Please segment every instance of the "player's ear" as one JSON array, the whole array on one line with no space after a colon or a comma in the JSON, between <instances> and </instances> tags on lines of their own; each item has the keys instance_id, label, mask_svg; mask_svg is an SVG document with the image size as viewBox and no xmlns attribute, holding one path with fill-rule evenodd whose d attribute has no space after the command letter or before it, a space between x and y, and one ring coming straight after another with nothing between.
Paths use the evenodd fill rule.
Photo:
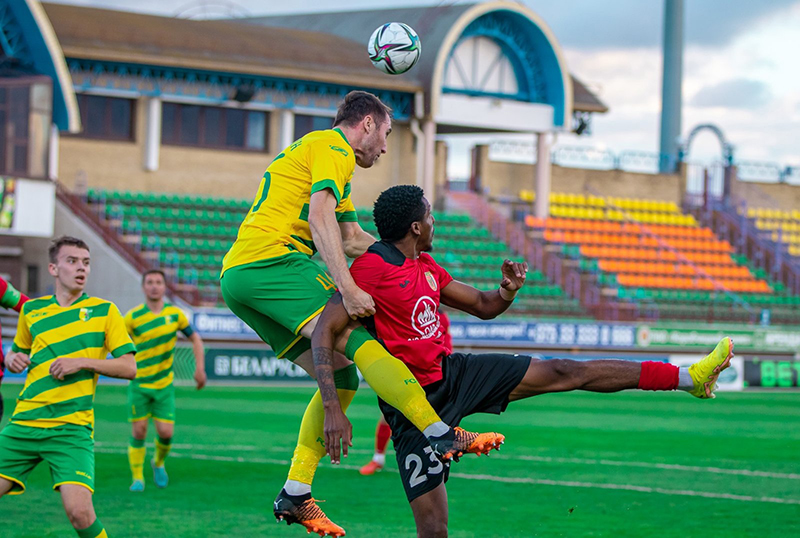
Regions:
<instances>
[{"instance_id":1,"label":"player's ear","mask_svg":"<svg viewBox=\"0 0 800 538\"><path fill-rule=\"evenodd\" d=\"M414 221L411 225L411 231L417 236L421 235L421 223L418 221Z\"/></svg>"}]
</instances>

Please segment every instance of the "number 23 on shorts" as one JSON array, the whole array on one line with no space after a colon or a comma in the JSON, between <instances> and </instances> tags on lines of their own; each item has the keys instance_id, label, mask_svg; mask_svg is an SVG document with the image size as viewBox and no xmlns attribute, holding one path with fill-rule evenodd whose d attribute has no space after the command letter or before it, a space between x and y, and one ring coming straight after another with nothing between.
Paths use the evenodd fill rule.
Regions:
<instances>
[{"instance_id":1,"label":"number 23 on shorts","mask_svg":"<svg viewBox=\"0 0 800 538\"><path fill-rule=\"evenodd\" d=\"M435 455L431 447L426 445L423 450L424 454L430 460L430 464L424 463L422 458L418 455L413 453L407 455L404 463L406 471L411 471L409 478L409 487L412 488L427 481L429 475L436 475L441 473L444 469L444 465ZM424 466L428 470L423 471Z\"/></svg>"}]
</instances>

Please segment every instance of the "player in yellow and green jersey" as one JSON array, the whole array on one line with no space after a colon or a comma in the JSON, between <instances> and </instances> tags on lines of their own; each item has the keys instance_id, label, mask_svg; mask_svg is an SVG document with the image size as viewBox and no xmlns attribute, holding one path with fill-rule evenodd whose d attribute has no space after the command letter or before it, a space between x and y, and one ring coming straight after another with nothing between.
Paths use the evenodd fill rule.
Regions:
<instances>
[{"instance_id":1,"label":"player in yellow and green jersey","mask_svg":"<svg viewBox=\"0 0 800 538\"><path fill-rule=\"evenodd\" d=\"M199 335L193 331L186 316L182 310L164 301L166 289L165 274L159 270L150 270L143 274L142 286L146 302L130 310L125 316L126 327L136 346L137 376L129 385L128 396L128 408L129 420L132 424L132 435L128 451L133 480L130 491L144 491L143 465L146 455L145 441L149 418L153 419L156 428L155 455L151 462L156 486L163 488L168 485L168 476L165 469L165 459L170 450L174 432L175 414L175 388L173 384L173 360L178 331L182 332L192 343L195 362L194 377L198 391L205 386L206 380L203 343Z\"/></svg>"},{"instance_id":2,"label":"player in yellow and green jersey","mask_svg":"<svg viewBox=\"0 0 800 538\"><path fill-rule=\"evenodd\" d=\"M353 282L345 257L361 256L376 240L360 228L351 196L351 181L356 165L369 169L386 150L386 140L392 128L391 110L370 92L352 91L340 105L332 129L311 132L287 147L267 168L253 204L238 231L237 239L223 260L220 284L224 300L230 309L272 347L278 357L287 358L315 375L309 341L321 312L338 287L348 314L354 319L375 314L373 299ZM334 365L338 404L345 411L353 398L359 382L355 366L381 398L402 412L428 439L436 453L446 457L461 451L467 436L443 423L428 402L409 369L363 331L350 330L338 338ZM288 478L274 505L274 516L290 523L300 523L310 531L343 537L344 530L330 521L311 498L311 485L319 461L325 454L325 430L349 442L351 426L343 414L325 413L320 392L316 393L305 411ZM318 251L330 274L309 258Z\"/></svg>"},{"instance_id":3,"label":"player in yellow and green jersey","mask_svg":"<svg viewBox=\"0 0 800 538\"><path fill-rule=\"evenodd\" d=\"M81 239L62 237L53 242L49 250L49 272L55 279L55 295L27 301L22 309L15 339L6 365L11 372L20 373L28 368L26 379L10 422L0 433L0 496L25 492L27 476L43 460L49 465L54 489L60 492L67 516L81 538L107 537L106 531L95 514L92 498L95 472L93 431L94 425L93 403L99 373L111 377L132 379L136 376L135 348L127 333L122 315L113 303L86 295L83 291L90 273L90 256L88 246Z\"/></svg>"}]
</instances>

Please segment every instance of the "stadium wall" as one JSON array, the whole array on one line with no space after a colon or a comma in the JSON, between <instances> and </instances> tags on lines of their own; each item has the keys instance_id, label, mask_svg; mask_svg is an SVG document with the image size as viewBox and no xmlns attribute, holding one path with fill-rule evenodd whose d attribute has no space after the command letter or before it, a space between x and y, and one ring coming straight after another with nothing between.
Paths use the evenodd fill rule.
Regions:
<instances>
[{"instance_id":1,"label":"stadium wall","mask_svg":"<svg viewBox=\"0 0 800 538\"><path fill-rule=\"evenodd\" d=\"M89 187L122 190L196 194L240 198L253 198L268 163L284 148L278 147L280 136L279 114L270 114L269 141L269 152L231 151L205 148L160 145L158 170L150 172L145 169L146 100L140 99L137 103L133 141L125 142L70 136L62 137L60 142L59 179L69 190L74 191ZM381 191L396 183L417 183L415 142L408 124L397 123L388 139L388 151L373 168L367 170L356 168L353 193L356 206L371 206ZM443 174L444 162L440 148L437 154L437 176Z\"/></svg>"},{"instance_id":2,"label":"stadium wall","mask_svg":"<svg viewBox=\"0 0 800 538\"><path fill-rule=\"evenodd\" d=\"M581 168L568 168L552 164L551 174L552 192L579 193L593 193L604 196L642 198L672 201L679 205L683 202L686 182L685 173L677 174L652 174L632 172L620 170L604 170ZM482 145L477 147L478 154L476 171L484 190L488 190L492 196L517 196L521 189L535 190L535 165L492 161L489 157L489 146Z\"/></svg>"},{"instance_id":3,"label":"stadium wall","mask_svg":"<svg viewBox=\"0 0 800 538\"><path fill-rule=\"evenodd\" d=\"M91 256L91 273L86 290L88 294L112 301L124 312L142 302L140 283L140 274L105 243L103 239L90 227L72 212L60 201L56 201L54 236L69 235L82 239L89 245ZM30 290L30 282L20 282L20 289L27 291L33 296L53 294L53 280L48 271L48 250L51 240L47 238L38 238L26 237L23 241L23 264L27 266L35 266L38 274L39 290Z\"/></svg>"},{"instance_id":4,"label":"stadium wall","mask_svg":"<svg viewBox=\"0 0 800 538\"><path fill-rule=\"evenodd\" d=\"M787 184L771 183L759 183L740 181L732 181L731 191L732 195L737 199L746 201L749 207L763 207L786 210L795 210L800 208L800 186Z\"/></svg>"}]
</instances>

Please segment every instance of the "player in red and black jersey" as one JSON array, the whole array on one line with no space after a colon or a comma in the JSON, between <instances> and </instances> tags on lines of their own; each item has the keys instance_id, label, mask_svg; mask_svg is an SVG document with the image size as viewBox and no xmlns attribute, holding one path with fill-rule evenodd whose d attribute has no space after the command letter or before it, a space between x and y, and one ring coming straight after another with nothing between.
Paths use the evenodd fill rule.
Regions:
<instances>
[{"instance_id":1,"label":"player in red and black jersey","mask_svg":"<svg viewBox=\"0 0 800 538\"><path fill-rule=\"evenodd\" d=\"M376 428L375 441L375 451L371 460L360 469L360 474L367 476L382 470L385 465L385 453L392 433L391 428L383 415L381 415ZM439 311L439 318L441 329L445 336L444 344L448 349L452 349L452 339L449 332L450 323L447 314L443 311Z\"/></svg>"},{"instance_id":2,"label":"player in red and black jersey","mask_svg":"<svg viewBox=\"0 0 800 538\"><path fill-rule=\"evenodd\" d=\"M353 263L350 271L357 285L375 299L376 311L367 326L394 356L404 361L425 390L430 403L444 421L454 426L471 413L502 413L511 401L546 393L579 390L614 392L626 389L669 390L681 388L700 398L711 398L720 372L729 366L734 351L730 338L724 338L710 355L686 369L665 363L616 360L539 360L523 355L453 353L445 344L439 316L440 302L485 320L494 318L509 307L525 282L526 264L505 260L502 265L499 289L483 292L455 280L425 252L432 250L434 221L429 204L418 186L400 185L383 192L375 203L374 218L381 240ZM398 411L379 400L380 406L391 428L399 470L417 524L418 536L447 536L448 505L444 484L449 474L449 462L440 460L428 442ZM339 446L350 446L350 429L335 431L327 426L347 420L336 407L331 357L336 334L347 329L350 320L338 294L333 296L322 314L312 339L315 368L326 411L326 449L334 462L339 461Z\"/></svg>"},{"instance_id":3,"label":"player in red and black jersey","mask_svg":"<svg viewBox=\"0 0 800 538\"><path fill-rule=\"evenodd\" d=\"M9 283L0 276L0 306L20 312L23 304L28 300L28 297L17 290ZM0 383L2 383L4 372L4 359L2 347L2 337L0 333ZM2 419L3 413L3 399L0 395L0 420Z\"/></svg>"}]
</instances>

